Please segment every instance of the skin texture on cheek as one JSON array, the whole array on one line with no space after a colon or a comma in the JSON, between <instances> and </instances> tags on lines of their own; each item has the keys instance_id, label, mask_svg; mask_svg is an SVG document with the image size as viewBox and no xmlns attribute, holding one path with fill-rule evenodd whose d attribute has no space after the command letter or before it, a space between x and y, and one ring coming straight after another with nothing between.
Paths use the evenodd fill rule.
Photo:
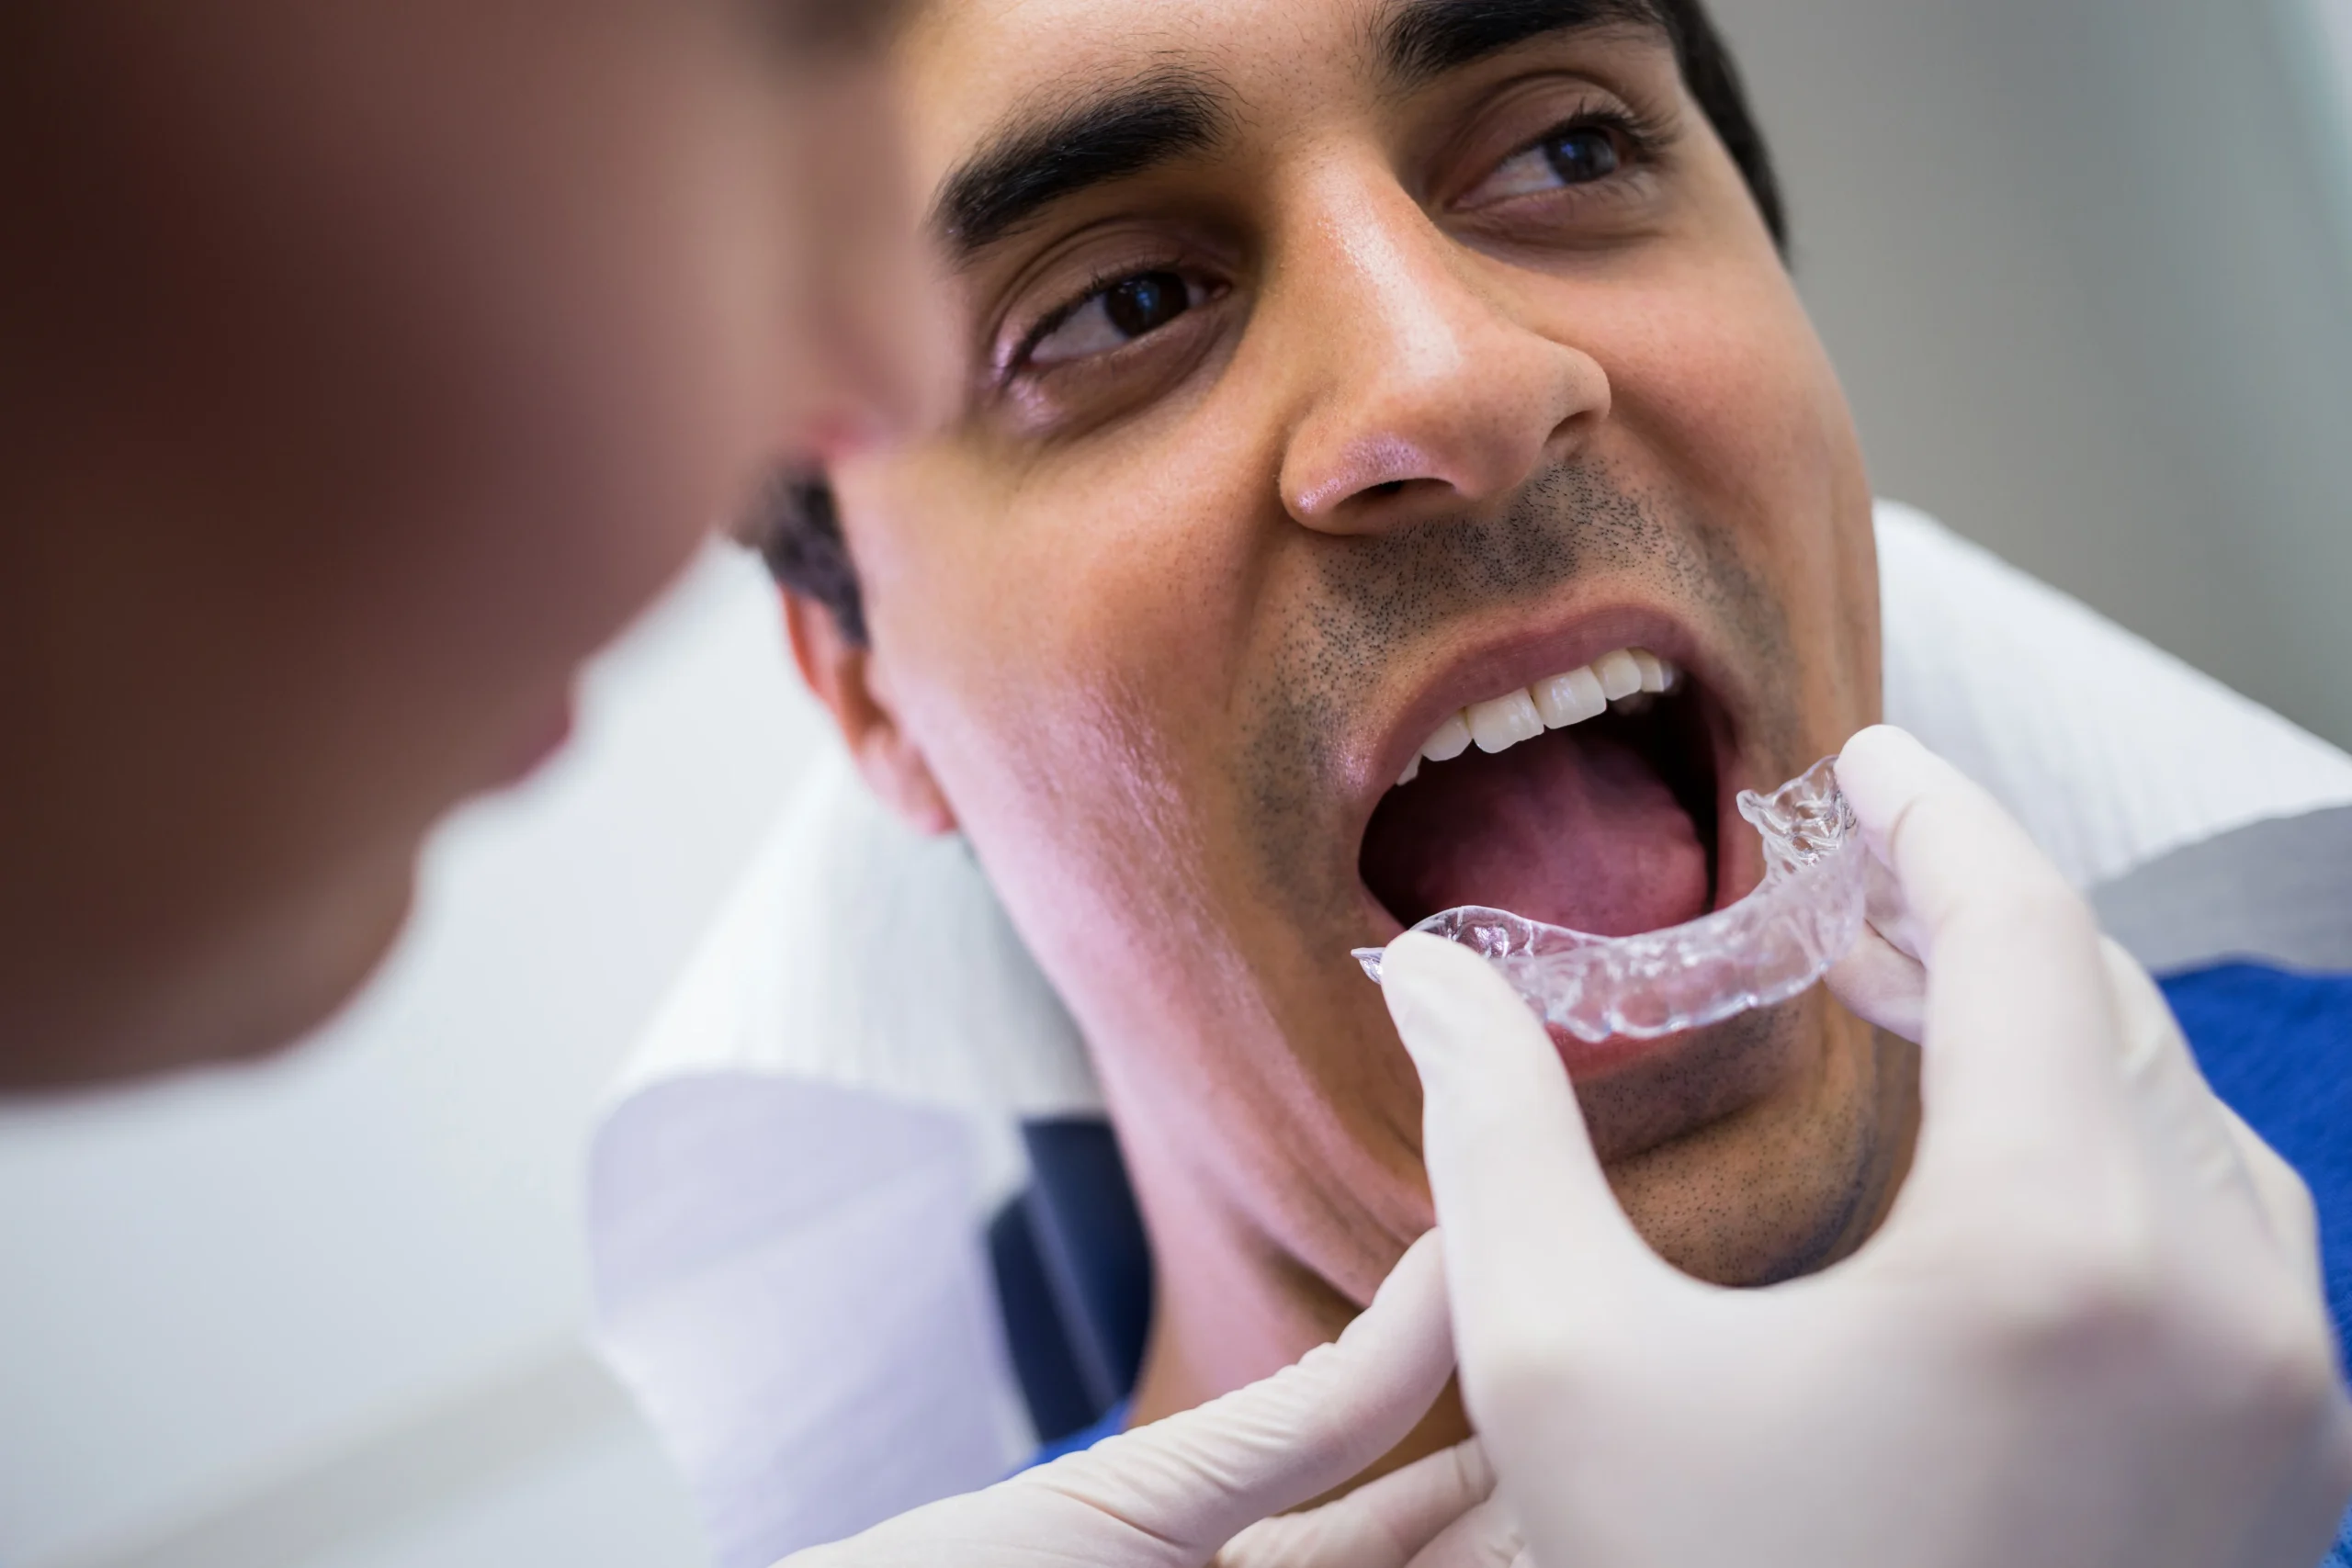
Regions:
<instances>
[{"instance_id":1,"label":"skin texture on cheek","mask_svg":"<svg viewBox=\"0 0 2352 1568\"><path fill-rule=\"evenodd\" d=\"M929 774L1010 906L1024 912L1040 953L1069 950L1125 969L1163 933L1197 922L1197 900L1186 892L1186 877L1200 859L1155 714L1169 696L1148 682L1134 624L1132 575L1149 569L1115 547L1116 526L1089 526L1062 540L1044 540L1019 526L1013 506L985 476L936 449L900 459L865 458L836 466L832 474L871 634L871 685L888 695L889 718ZM1166 878L1150 903L1163 918L1137 923L1130 878L1146 867ZM941 527L928 499L956 493L972 513Z\"/></svg>"}]
</instances>

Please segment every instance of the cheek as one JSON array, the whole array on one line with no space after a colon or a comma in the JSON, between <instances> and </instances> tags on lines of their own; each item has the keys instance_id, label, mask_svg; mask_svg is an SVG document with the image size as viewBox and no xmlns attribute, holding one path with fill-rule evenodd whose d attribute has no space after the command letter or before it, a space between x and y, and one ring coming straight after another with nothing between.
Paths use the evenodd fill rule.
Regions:
<instances>
[{"instance_id":1,"label":"cheek","mask_svg":"<svg viewBox=\"0 0 2352 1568\"><path fill-rule=\"evenodd\" d=\"M878 640L944 694L932 723L949 723L949 710L977 711L1012 749L1048 756L1058 748L1095 744L1078 734L1115 711L1122 733L1153 732L1155 752L1181 754L1203 745L1238 676L1252 547L1239 498L1219 493L1219 478L1193 457L1155 445L1115 462L1070 461L1064 472L1044 463L1010 478L956 453L937 451L905 463L846 465L837 475Z\"/></svg>"},{"instance_id":2,"label":"cheek","mask_svg":"<svg viewBox=\"0 0 2352 1568\"><path fill-rule=\"evenodd\" d=\"M1674 470L1724 494L1758 497L1818 496L1836 487L1847 464L1858 462L1849 450L1850 423L1834 374L1796 297L1776 267L1766 275L1693 268L1687 278L1668 272L1610 312L1611 341L1596 353L1611 375L1615 417L1646 443L1670 455Z\"/></svg>"},{"instance_id":3,"label":"cheek","mask_svg":"<svg viewBox=\"0 0 2352 1568\"><path fill-rule=\"evenodd\" d=\"M1173 930L1176 911L1200 905L1214 781L1241 641L1232 634L1248 584L1247 537L1215 522L1235 514L1199 482L1201 468L1163 453L1116 476L1050 485L1036 472L1010 482L950 452L921 459L843 465L835 474L879 652L902 719L991 871L1037 944L1128 974L1137 953ZM1170 919L1136 922L1143 907Z\"/></svg>"},{"instance_id":4,"label":"cheek","mask_svg":"<svg viewBox=\"0 0 2352 1568\"><path fill-rule=\"evenodd\" d=\"M1800 303L1777 266L1765 273L1693 273L1611 314L1612 336L1598 353L1612 379L1612 420L1681 502L1736 539L1745 558L1775 584L1802 655L1812 746L1829 749L1877 716L1877 593L1868 479L1841 388Z\"/></svg>"}]
</instances>

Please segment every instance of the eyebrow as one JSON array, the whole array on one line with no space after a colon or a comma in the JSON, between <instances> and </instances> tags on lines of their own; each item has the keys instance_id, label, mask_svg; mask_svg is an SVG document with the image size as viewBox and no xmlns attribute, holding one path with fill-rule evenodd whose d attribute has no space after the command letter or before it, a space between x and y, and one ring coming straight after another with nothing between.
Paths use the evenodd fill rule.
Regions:
<instances>
[{"instance_id":1,"label":"eyebrow","mask_svg":"<svg viewBox=\"0 0 2352 1568\"><path fill-rule=\"evenodd\" d=\"M1376 52L1388 74L1403 86L1415 86L1544 34L1616 24L1631 24L1654 29L1671 39L1674 27L1656 0L1396 0L1374 27Z\"/></svg>"},{"instance_id":2,"label":"eyebrow","mask_svg":"<svg viewBox=\"0 0 2352 1568\"><path fill-rule=\"evenodd\" d=\"M1211 149L1222 140L1231 118L1227 96L1207 78L1189 69L1165 66L1031 124L1018 121L999 133L945 179L933 207L930 225L959 264L1035 218L1046 208L1082 191L1134 175L1175 158Z\"/></svg>"}]
</instances>

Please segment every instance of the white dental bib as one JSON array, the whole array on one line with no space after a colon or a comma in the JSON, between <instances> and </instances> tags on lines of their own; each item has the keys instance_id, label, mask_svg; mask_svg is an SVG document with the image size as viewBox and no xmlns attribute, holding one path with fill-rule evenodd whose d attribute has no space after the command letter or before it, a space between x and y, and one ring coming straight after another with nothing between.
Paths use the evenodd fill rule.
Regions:
<instances>
[{"instance_id":1,"label":"white dental bib","mask_svg":"<svg viewBox=\"0 0 2352 1568\"><path fill-rule=\"evenodd\" d=\"M592 1156L591 1222L603 1348L650 1416L695 1489L720 1568L759 1568L797 1547L844 1535L922 1501L989 1482L1027 1455L1035 1438L1007 1361L979 1227L1027 1179L1017 1127L1022 1119L1101 1112L1078 1031L1028 957L960 840L917 839L867 795L831 747L794 795L616 1088ZM1886 715L1980 781L2015 814L2071 880L2087 889L2246 824L2352 805L2352 759L1905 507L1878 508Z\"/></svg>"}]
</instances>

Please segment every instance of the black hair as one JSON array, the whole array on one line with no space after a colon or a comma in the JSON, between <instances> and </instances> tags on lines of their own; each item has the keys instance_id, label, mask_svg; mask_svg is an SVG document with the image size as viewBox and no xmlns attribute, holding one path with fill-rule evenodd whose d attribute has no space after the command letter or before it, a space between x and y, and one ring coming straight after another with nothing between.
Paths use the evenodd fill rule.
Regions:
<instances>
[{"instance_id":1,"label":"black hair","mask_svg":"<svg viewBox=\"0 0 2352 1568\"><path fill-rule=\"evenodd\" d=\"M775 581L789 591L817 602L831 614L845 640L863 648L868 637L855 570L841 530L836 504L830 486L820 473L797 469L778 474L763 488L741 533L759 551Z\"/></svg>"},{"instance_id":2,"label":"black hair","mask_svg":"<svg viewBox=\"0 0 2352 1568\"><path fill-rule=\"evenodd\" d=\"M797 470L779 477L764 489L742 534L758 547L775 580L788 590L816 602L829 611L846 640L863 648L868 635L856 573L842 535L832 492L821 475ZM1735 60L1700 0L1647 0L1672 42L1683 82L1731 155L1777 247L1786 255L1789 239L1785 209L1767 144L1753 117Z\"/></svg>"}]
</instances>

